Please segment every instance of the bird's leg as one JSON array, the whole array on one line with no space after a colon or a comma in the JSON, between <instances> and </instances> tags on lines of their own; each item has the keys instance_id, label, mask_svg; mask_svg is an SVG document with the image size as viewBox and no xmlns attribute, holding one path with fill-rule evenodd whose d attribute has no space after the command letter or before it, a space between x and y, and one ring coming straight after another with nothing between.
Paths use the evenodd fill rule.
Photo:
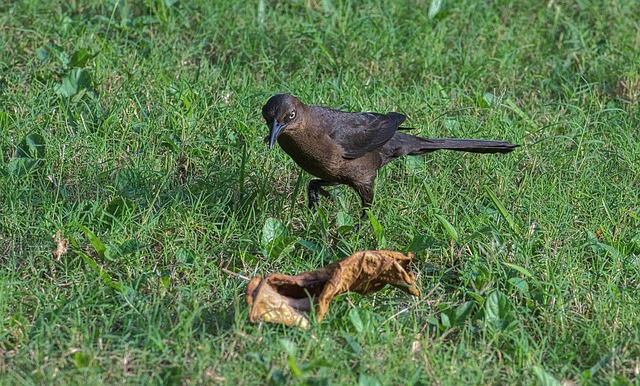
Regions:
<instances>
[{"instance_id":1,"label":"bird's leg","mask_svg":"<svg viewBox=\"0 0 640 386\"><path fill-rule=\"evenodd\" d=\"M310 209L312 209L316 206L319 201L320 195L325 197L331 199L330 193L326 191L322 186L334 186L340 183L328 181L320 179L314 179L309 182L308 187L308 204Z\"/></svg>"},{"instance_id":2,"label":"bird's leg","mask_svg":"<svg viewBox=\"0 0 640 386\"><path fill-rule=\"evenodd\" d=\"M370 208L372 203L374 194L373 189L373 185L361 185L355 187L356 192L357 192L361 199L362 205L362 210L361 219L366 219L367 217L366 211Z\"/></svg>"}]
</instances>

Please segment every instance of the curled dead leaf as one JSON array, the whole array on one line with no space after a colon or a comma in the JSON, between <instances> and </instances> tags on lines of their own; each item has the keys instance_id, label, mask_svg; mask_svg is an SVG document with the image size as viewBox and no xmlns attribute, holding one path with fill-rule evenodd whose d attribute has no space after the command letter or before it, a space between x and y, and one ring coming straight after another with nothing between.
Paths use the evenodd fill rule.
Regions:
<instances>
[{"instance_id":1,"label":"curled dead leaf","mask_svg":"<svg viewBox=\"0 0 640 386\"><path fill-rule=\"evenodd\" d=\"M247 289L247 301L250 307L249 321L256 324L261 321L284 324L288 326L297 326L304 329L309 327L308 315L313 307L318 322L322 320L328 310L330 301L339 294L350 291L366 295L377 291L389 284L417 297L421 294L415 283L415 275L407 269L414 255L412 252L407 255L397 252L387 251L361 251L314 271L305 272L294 276L278 274L271 274L264 278L257 276L251 279Z\"/></svg>"}]
</instances>

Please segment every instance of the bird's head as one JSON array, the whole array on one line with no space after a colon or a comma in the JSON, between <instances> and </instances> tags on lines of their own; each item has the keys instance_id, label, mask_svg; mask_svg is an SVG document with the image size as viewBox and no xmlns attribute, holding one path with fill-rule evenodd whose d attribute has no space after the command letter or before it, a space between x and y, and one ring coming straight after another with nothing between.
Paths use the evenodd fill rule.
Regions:
<instances>
[{"instance_id":1,"label":"bird's head","mask_svg":"<svg viewBox=\"0 0 640 386\"><path fill-rule=\"evenodd\" d=\"M299 121L301 112L303 105L298 99L293 96L286 94L279 94L271 97L263 107L262 114L270 131L268 137L264 139L268 141L269 147L272 148L276 141L278 136L284 131L292 127Z\"/></svg>"}]
</instances>

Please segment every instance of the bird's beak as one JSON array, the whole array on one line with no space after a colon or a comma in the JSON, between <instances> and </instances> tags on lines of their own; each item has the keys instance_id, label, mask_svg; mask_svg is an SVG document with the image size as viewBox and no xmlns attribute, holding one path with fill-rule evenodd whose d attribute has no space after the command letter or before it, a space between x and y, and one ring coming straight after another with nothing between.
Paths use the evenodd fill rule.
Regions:
<instances>
[{"instance_id":1,"label":"bird's beak","mask_svg":"<svg viewBox=\"0 0 640 386\"><path fill-rule=\"evenodd\" d=\"M274 145L279 134L281 132L285 125L280 123L276 120L274 120L273 124L270 130L269 137L269 148L271 149Z\"/></svg>"}]
</instances>

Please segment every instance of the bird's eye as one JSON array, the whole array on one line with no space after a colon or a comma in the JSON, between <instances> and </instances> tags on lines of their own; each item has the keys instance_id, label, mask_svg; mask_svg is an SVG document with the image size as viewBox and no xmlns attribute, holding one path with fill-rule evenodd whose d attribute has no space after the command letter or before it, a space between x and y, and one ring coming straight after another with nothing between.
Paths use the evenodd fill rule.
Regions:
<instances>
[{"instance_id":1,"label":"bird's eye","mask_svg":"<svg viewBox=\"0 0 640 386\"><path fill-rule=\"evenodd\" d=\"M289 116L288 119L291 120L295 118L296 114L296 112L294 111L292 111Z\"/></svg>"}]
</instances>

